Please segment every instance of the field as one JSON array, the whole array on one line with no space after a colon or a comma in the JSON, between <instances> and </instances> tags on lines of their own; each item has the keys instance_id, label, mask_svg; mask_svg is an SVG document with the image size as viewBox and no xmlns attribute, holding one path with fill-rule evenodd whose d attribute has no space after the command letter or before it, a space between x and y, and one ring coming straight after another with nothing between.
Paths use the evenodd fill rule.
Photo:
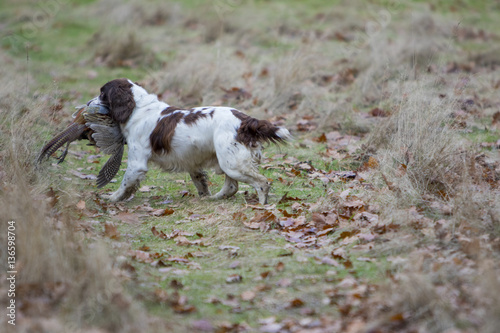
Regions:
<instances>
[{"instance_id":1,"label":"field","mask_svg":"<svg viewBox=\"0 0 500 333\"><path fill-rule=\"evenodd\" d=\"M2 332L329 332L498 332L500 313L500 1L445 0L440 2L376 0L246 1L242 0L184 1L0 0L0 216L0 295ZM125 162L114 181L101 190L95 187L95 178L108 156L83 141L72 142L64 164L53 158L38 166L35 162L43 144L69 124L75 108L99 94L99 88L110 79L129 77L174 106L227 105L289 129L295 139L286 145L269 145L264 151L261 172L273 182L268 205L260 205L252 188L244 183L233 198L215 201L198 197L188 174L163 172L152 165L134 198L115 205L100 197L117 189L126 167ZM223 178L208 170L213 194L223 185ZM6 309L15 299L15 312Z\"/></svg>"}]
</instances>

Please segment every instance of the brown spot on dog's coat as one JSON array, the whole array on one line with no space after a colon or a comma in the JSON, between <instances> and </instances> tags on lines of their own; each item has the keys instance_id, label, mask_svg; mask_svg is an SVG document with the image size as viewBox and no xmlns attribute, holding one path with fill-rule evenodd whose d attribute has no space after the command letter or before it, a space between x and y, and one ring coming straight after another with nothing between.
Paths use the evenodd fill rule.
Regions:
<instances>
[{"instance_id":1,"label":"brown spot on dog's coat","mask_svg":"<svg viewBox=\"0 0 500 333\"><path fill-rule=\"evenodd\" d=\"M161 112L161 115L168 115L175 112L176 111L183 111L184 109L174 106L169 106Z\"/></svg>"},{"instance_id":2,"label":"brown spot on dog's coat","mask_svg":"<svg viewBox=\"0 0 500 333\"><path fill-rule=\"evenodd\" d=\"M184 117L184 121L186 123L184 124L191 125L198 121L199 119L204 118L208 115L207 114L202 112L203 111L195 111L192 109L191 109L189 114L188 114Z\"/></svg>"},{"instance_id":3,"label":"brown spot on dog's coat","mask_svg":"<svg viewBox=\"0 0 500 333\"><path fill-rule=\"evenodd\" d=\"M177 124L182 120L184 116L184 112L176 112L184 109L171 106L161 112L162 118L157 122L156 126L152 132L150 136L150 141L152 150L157 154L164 153L169 153L171 149L171 143Z\"/></svg>"}]
</instances>

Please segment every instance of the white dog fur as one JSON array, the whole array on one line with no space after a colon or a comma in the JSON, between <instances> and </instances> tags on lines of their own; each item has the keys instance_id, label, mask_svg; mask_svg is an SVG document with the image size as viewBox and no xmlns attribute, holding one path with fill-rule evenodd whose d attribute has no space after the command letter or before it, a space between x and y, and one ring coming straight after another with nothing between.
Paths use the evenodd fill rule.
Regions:
<instances>
[{"instance_id":1,"label":"white dog fur","mask_svg":"<svg viewBox=\"0 0 500 333\"><path fill-rule=\"evenodd\" d=\"M259 173L258 166L261 156L262 142L282 142L291 139L289 131L282 127L273 126L270 122L252 118L237 110L227 107L200 107L188 110L184 110L172 107L158 99L156 95L148 93L144 88L126 79L117 79L109 82L101 88L101 95L90 101L87 105L103 105L109 108L112 118L118 122L128 145L128 162L126 171L119 189L108 197L110 201L116 202L129 198L136 190L148 171L148 162L154 162L166 171L183 172L189 173L200 196L210 195L204 168L213 166L217 174L225 173L225 182L221 190L211 198L218 199L231 197L238 191L238 182L248 183L257 190L260 204L266 204L270 185L266 178Z\"/></svg>"}]
</instances>

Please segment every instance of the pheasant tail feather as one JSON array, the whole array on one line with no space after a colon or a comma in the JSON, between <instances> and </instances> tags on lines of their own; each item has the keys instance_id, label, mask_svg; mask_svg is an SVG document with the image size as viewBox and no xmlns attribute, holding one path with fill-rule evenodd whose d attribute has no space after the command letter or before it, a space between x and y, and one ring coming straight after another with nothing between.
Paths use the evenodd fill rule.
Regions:
<instances>
[{"instance_id":1,"label":"pheasant tail feather","mask_svg":"<svg viewBox=\"0 0 500 333\"><path fill-rule=\"evenodd\" d=\"M108 160L100 171L97 178L97 188L101 188L109 183L118 172L121 164L124 148L123 143L118 149Z\"/></svg>"},{"instance_id":2,"label":"pheasant tail feather","mask_svg":"<svg viewBox=\"0 0 500 333\"><path fill-rule=\"evenodd\" d=\"M73 123L66 129L57 135L44 146L37 160L38 164L44 159L50 157L54 153L61 147L66 143L71 142L79 138L87 127L83 124Z\"/></svg>"}]
</instances>

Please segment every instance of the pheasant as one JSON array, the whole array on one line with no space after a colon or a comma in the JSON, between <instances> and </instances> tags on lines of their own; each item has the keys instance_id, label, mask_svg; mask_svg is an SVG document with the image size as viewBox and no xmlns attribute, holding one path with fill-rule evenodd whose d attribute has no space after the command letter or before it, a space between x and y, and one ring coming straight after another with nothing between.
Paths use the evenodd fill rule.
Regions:
<instances>
[{"instance_id":1,"label":"pheasant","mask_svg":"<svg viewBox=\"0 0 500 333\"><path fill-rule=\"evenodd\" d=\"M44 146L37 160L38 164L52 155L61 147L66 144L65 150L58 158L58 164L63 162L68 152L69 146L72 141L85 139L90 141L89 145L95 145L100 148L103 153L112 155L104 165L100 171L97 178L97 187L100 188L108 184L117 173L120 167L124 149L125 140L122 134L119 124L112 119L107 108L102 106L84 106L77 107L77 111L73 115L74 120L65 130L58 134Z\"/></svg>"}]
</instances>

